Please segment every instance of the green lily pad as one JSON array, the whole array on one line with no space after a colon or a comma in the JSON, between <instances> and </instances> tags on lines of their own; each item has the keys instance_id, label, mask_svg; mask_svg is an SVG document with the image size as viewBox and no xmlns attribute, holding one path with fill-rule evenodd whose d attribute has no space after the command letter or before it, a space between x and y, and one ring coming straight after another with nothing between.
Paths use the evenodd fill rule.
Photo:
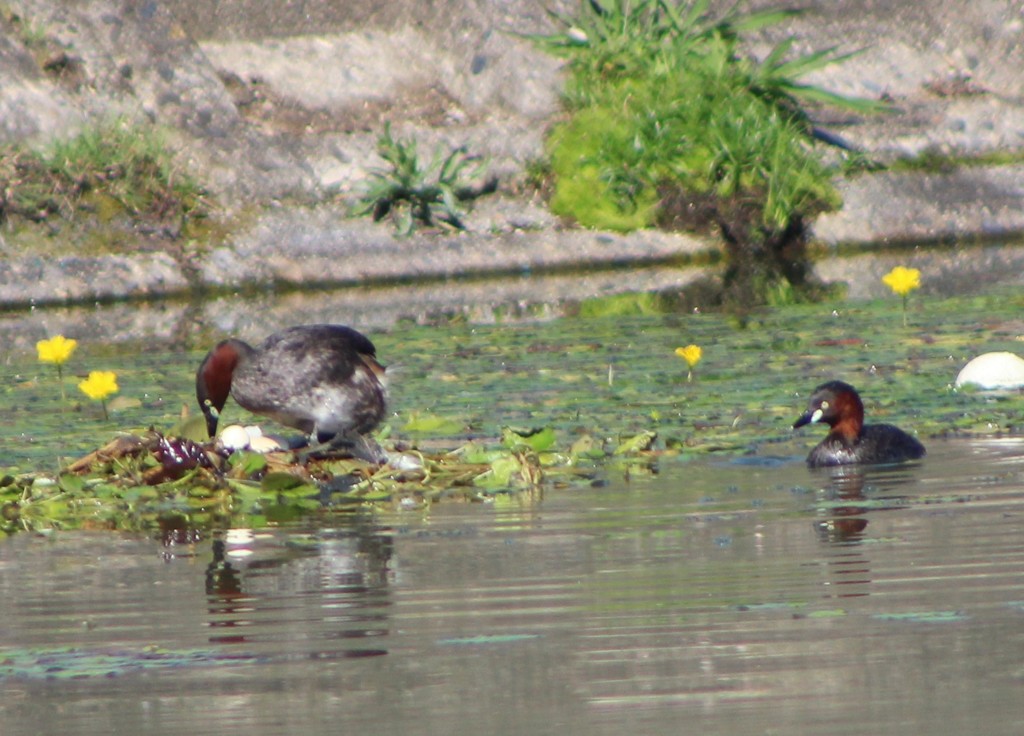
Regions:
<instances>
[{"instance_id":1,"label":"green lily pad","mask_svg":"<svg viewBox=\"0 0 1024 736\"><path fill-rule=\"evenodd\" d=\"M234 666L259 661L256 656L233 652L228 656L218 650L168 650L155 647L149 647L142 649L122 649L96 650L72 648L42 650L36 649L0 649L0 679L53 680L104 678L142 671L170 669L184 667Z\"/></svg>"},{"instance_id":2,"label":"green lily pad","mask_svg":"<svg viewBox=\"0 0 1024 736\"><path fill-rule=\"evenodd\" d=\"M632 454L650 449L650 448L657 436L656 432L648 430L637 434L624 440L617 446L613 452L614 455Z\"/></svg>"},{"instance_id":3,"label":"green lily pad","mask_svg":"<svg viewBox=\"0 0 1024 736\"><path fill-rule=\"evenodd\" d=\"M261 482L261 491L268 493L275 493L293 491L296 489L313 488L301 478L293 474L285 472L270 472L265 475Z\"/></svg>"},{"instance_id":4,"label":"green lily pad","mask_svg":"<svg viewBox=\"0 0 1024 736\"><path fill-rule=\"evenodd\" d=\"M252 475L263 471L267 466L267 461L265 456L259 453L241 451L233 453L230 457L228 461L232 468L245 475Z\"/></svg>"},{"instance_id":5,"label":"green lily pad","mask_svg":"<svg viewBox=\"0 0 1024 736\"><path fill-rule=\"evenodd\" d=\"M540 638L539 634L500 634L498 635L481 635L469 637L464 637L441 639L437 640L438 645L446 646L485 645L502 644L535 639Z\"/></svg>"},{"instance_id":6,"label":"green lily pad","mask_svg":"<svg viewBox=\"0 0 1024 736\"><path fill-rule=\"evenodd\" d=\"M426 433L438 435L447 435L456 434L464 430L466 423L456 418L429 414L413 413L403 428L404 431L415 433Z\"/></svg>"},{"instance_id":7,"label":"green lily pad","mask_svg":"<svg viewBox=\"0 0 1024 736\"><path fill-rule=\"evenodd\" d=\"M537 452L549 450L554 446L556 439L555 430L550 427L537 428L528 430L522 429L514 429L510 427L502 427L502 442L506 447L513 449L524 445Z\"/></svg>"},{"instance_id":8,"label":"green lily pad","mask_svg":"<svg viewBox=\"0 0 1024 736\"><path fill-rule=\"evenodd\" d=\"M940 610L938 611L922 611L882 614L873 614L874 619L886 621L903 621L915 623L954 623L968 620L968 615L961 611L949 610Z\"/></svg>"}]
</instances>

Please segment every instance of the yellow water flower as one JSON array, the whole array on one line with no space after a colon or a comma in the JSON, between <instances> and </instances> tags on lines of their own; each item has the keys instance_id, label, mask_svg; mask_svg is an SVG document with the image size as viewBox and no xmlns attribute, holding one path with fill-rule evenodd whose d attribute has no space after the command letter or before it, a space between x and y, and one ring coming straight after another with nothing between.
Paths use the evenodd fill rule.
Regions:
<instances>
[{"instance_id":1,"label":"yellow water flower","mask_svg":"<svg viewBox=\"0 0 1024 736\"><path fill-rule=\"evenodd\" d=\"M65 338L63 335L57 335L50 339L38 341L36 346L38 353L39 362L55 364L59 366L63 365L70 357L77 346L77 340Z\"/></svg>"},{"instance_id":2,"label":"yellow water flower","mask_svg":"<svg viewBox=\"0 0 1024 736\"><path fill-rule=\"evenodd\" d=\"M895 294L902 298L903 318L903 325L907 325L907 301L908 295L911 291L920 287L920 271L915 268L909 268L902 266L896 266L882 278L883 283L889 286Z\"/></svg>"},{"instance_id":3,"label":"yellow water flower","mask_svg":"<svg viewBox=\"0 0 1024 736\"><path fill-rule=\"evenodd\" d=\"M102 400L118 392L119 388L116 381L116 374L111 371L92 371L86 379L78 384L79 389L91 399L96 400Z\"/></svg>"},{"instance_id":4,"label":"yellow water flower","mask_svg":"<svg viewBox=\"0 0 1024 736\"><path fill-rule=\"evenodd\" d=\"M676 348L674 353L686 361L689 369L687 377L688 381L692 381L693 369L702 357L702 348L694 344L690 344L685 347Z\"/></svg>"},{"instance_id":5,"label":"yellow water flower","mask_svg":"<svg viewBox=\"0 0 1024 736\"><path fill-rule=\"evenodd\" d=\"M63 409L63 402L67 400L63 379L62 366L71 356L77 346L77 340L66 338L62 335L57 335L50 339L38 341L36 346L40 362L56 365Z\"/></svg>"},{"instance_id":6,"label":"yellow water flower","mask_svg":"<svg viewBox=\"0 0 1024 736\"><path fill-rule=\"evenodd\" d=\"M920 287L920 271L915 268L909 268L902 266L897 266L881 279L897 296L906 297L911 291Z\"/></svg>"},{"instance_id":7,"label":"yellow water flower","mask_svg":"<svg viewBox=\"0 0 1024 736\"><path fill-rule=\"evenodd\" d=\"M105 418L109 418L105 402L106 398L118 392L119 388L116 379L116 374L111 371L91 371L86 379L78 383L78 388L91 399L101 401Z\"/></svg>"},{"instance_id":8,"label":"yellow water flower","mask_svg":"<svg viewBox=\"0 0 1024 736\"><path fill-rule=\"evenodd\" d=\"M680 347L675 350L675 354L685 360L690 368L692 368L702 359L702 349L698 346L694 344L690 344L685 347Z\"/></svg>"}]
</instances>

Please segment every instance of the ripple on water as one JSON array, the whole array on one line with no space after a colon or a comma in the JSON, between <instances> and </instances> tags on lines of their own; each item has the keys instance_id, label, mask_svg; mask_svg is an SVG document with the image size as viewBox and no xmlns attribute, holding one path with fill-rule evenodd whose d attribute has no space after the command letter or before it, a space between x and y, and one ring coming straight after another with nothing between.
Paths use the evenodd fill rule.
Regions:
<instances>
[{"instance_id":1,"label":"ripple on water","mask_svg":"<svg viewBox=\"0 0 1024 736\"><path fill-rule=\"evenodd\" d=\"M898 467L811 473L800 461L775 464L664 462L658 475L557 492L509 506L442 504L426 513L365 516L328 528L237 530L194 541L195 554L168 557L154 541L106 534L22 535L0 545L0 625L7 634L0 670L4 701L5 732L100 732L112 722L137 722L159 702L160 718L146 732L161 733L196 727L245 733L325 732L339 726L432 733L543 732L556 722L560 733L666 732L683 720L706 733L732 733L780 723L789 732L879 733L909 719L935 733L1004 733L1017 720L1021 666L1012 642L1019 639L1024 583L1021 529L1024 463L1021 442L935 441L925 462ZM56 678L66 683L57 691L39 685Z\"/></svg>"}]
</instances>

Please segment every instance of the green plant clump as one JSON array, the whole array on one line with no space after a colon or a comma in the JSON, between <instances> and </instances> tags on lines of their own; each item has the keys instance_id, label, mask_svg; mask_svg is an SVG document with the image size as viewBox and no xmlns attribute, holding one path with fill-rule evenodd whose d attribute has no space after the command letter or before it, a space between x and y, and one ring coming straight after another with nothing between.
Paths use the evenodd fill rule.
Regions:
<instances>
[{"instance_id":1,"label":"green plant clump","mask_svg":"<svg viewBox=\"0 0 1024 736\"><path fill-rule=\"evenodd\" d=\"M739 15L733 9L719 19L708 14L709 0L678 4L672 0L583 0L576 16L552 15L564 30L538 39L544 46L568 58L571 75L566 96L571 116L553 129L547 144L553 178L552 210L587 226L626 231L652 225L690 230L720 229L728 242L737 244L735 256L771 257L801 235L803 218L839 207L840 200L832 181L836 168L826 164L816 147L815 131L803 104L830 104L865 112L883 109L877 102L846 98L798 81L804 74L849 57L830 49L787 60L794 39L781 42L760 62L740 55L741 34L780 22L798 11L768 10ZM767 288L780 268L768 265Z\"/></svg>"},{"instance_id":2,"label":"green plant clump","mask_svg":"<svg viewBox=\"0 0 1024 736\"><path fill-rule=\"evenodd\" d=\"M401 234L410 234L417 223L428 225L439 223L463 230L463 203L496 191L496 178L484 178L480 158L467 153L465 146L455 148L445 154L438 149L428 163L418 155L416 140L394 138L388 123L377 142L377 151L388 167L374 170L357 203L356 215L372 214L374 220L378 221L390 215Z\"/></svg>"},{"instance_id":3,"label":"green plant clump","mask_svg":"<svg viewBox=\"0 0 1024 736\"><path fill-rule=\"evenodd\" d=\"M162 136L152 127L117 122L84 131L73 138L55 143L45 150L33 151L10 145L0 152L0 222L19 219L39 223L60 219L72 222L95 218L104 225L124 221L132 225L176 236L191 219L206 215L205 192L196 181L176 168Z\"/></svg>"}]
</instances>

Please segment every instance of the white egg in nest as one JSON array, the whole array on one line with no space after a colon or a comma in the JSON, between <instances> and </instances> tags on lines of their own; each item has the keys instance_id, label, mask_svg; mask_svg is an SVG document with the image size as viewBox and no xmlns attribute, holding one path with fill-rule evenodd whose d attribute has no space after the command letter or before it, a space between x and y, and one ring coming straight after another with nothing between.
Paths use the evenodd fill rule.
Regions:
<instances>
[{"instance_id":1,"label":"white egg in nest","mask_svg":"<svg viewBox=\"0 0 1024 736\"><path fill-rule=\"evenodd\" d=\"M234 451L247 449L249 447L251 438L245 427L236 424L224 427L217 437L217 447L223 449L233 452Z\"/></svg>"},{"instance_id":2,"label":"white egg in nest","mask_svg":"<svg viewBox=\"0 0 1024 736\"><path fill-rule=\"evenodd\" d=\"M255 425L242 426L237 424L225 427L217 437L217 447L231 452L248 449L257 452L268 452L281 449L281 444L274 439L263 435L261 428Z\"/></svg>"},{"instance_id":3,"label":"white egg in nest","mask_svg":"<svg viewBox=\"0 0 1024 736\"><path fill-rule=\"evenodd\" d=\"M275 439L268 436L261 435L250 438L249 449L254 452L263 453L278 451L283 449L280 443Z\"/></svg>"}]
</instances>

